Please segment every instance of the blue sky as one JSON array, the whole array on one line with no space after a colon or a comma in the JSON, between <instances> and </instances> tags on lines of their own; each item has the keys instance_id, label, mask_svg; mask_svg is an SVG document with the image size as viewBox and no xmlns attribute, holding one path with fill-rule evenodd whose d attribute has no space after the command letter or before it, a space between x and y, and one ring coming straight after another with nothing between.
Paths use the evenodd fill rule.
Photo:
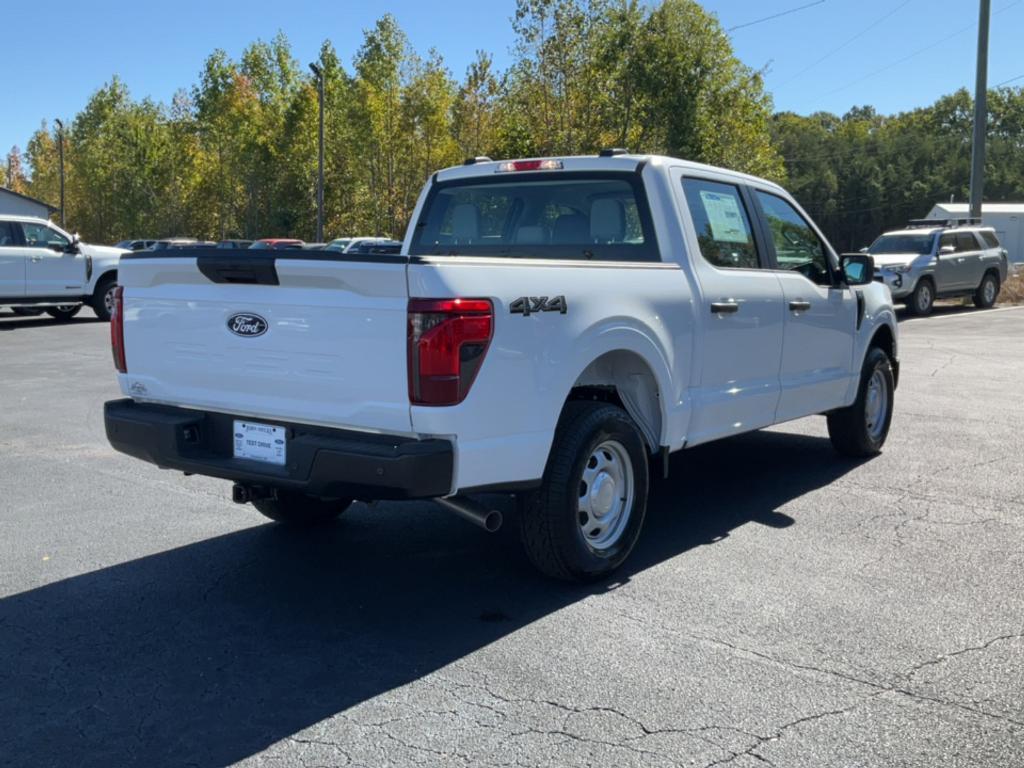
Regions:
<instances>
[{"instance_id":1,"label":"blue sky","mask_svg":"<svg viewBox=\"0 0 1024 768\"><path fill-rule=\"evenodd\" d=\"M453 73L460 78L476 49L490 50L499 66L508 63L514 0L382 0L376 3L249 0L180 0L176 2L91 2L52 0L44 6L22 1L5 4L3 50L13 90L0 113L0 148L5 153L14 143L22 147L43 118L72 118L93 92L116 72L136 95L167 101L176 89L192 85L206 56L218 46L237 56L247 43L285 31L301 61L313 60L323 39L330 38L346 63L359 45L362 30L387 10L395 15L417 49L439 48ZM749 66L768 69L767 82L777 108L807 114L821 109L841 113L855 105L871 104L885 114L924 105L961 86L974 87L977 4L974 0L825 0L817 5L730 33L737 54ZM1024 0L992 0L990 85L1024 74ZM708 0L703 4L728 28L813 2L809 0ZM47 28L41 37L31 31Z\"/></svg>"}]
</instances>

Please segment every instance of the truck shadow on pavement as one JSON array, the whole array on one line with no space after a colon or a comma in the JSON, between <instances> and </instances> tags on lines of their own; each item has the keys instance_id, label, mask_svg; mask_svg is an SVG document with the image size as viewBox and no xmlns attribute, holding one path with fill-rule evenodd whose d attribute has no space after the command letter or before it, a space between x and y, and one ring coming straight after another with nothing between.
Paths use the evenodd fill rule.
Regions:
<instances>
[{"instance_id":1,"label":"truck shadow on pavement","mask_svg":"<svg viewBox=\"0 0 1024 768\"><path fill-rule=\"evenodd\" d=\"M223 766L256 754L270 745L385 692L421 678L587 596L603 593L649 567L725 538L734 529L752 521L780 528L795 523L778 507L843 475L857 464L837 458L826 439L772 432L748 435L674 456L672 480L656 483L644 538L623 570L609 583L584 587L552 583L535 574L519 552L511 532L490 536L425 504L377 508L356 506L337 524L312 534L262 524L50 584L0 600L0 750L5 765L170 765ZM131 509L111 509L130 525Z\"/></svg>"},{"instance_id":2,"label":"truck shadow on pavement","mask_svg":"<svg viewBox=\"0 0 1024 768\"><path fill-rule=\"evenodd\" d=\"M0 313L0 332L61 325L71 326L76 325L86 325L100 323L99 319L91 315L87 315L66 320L58 320L47 315L37 316L20 316Z\"/></svg>"}]
</instances>

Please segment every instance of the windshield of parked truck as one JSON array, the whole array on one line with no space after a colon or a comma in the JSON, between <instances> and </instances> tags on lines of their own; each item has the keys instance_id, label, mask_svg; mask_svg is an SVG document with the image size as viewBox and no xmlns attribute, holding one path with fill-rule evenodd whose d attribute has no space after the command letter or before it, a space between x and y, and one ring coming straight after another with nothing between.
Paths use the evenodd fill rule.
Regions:
<instances>
[{"instance_id":1,"label":"windshield of parked truck","mask_svg":"<svg viewBox=\"0 0 1024 768\"><path fill-rule=\"evenodd\" d=\"M873 255L896 254L927 254L931 252L935 237L933 233L922 233L920 234L886 234L881 236L869 247L868 252Z\"/></svg>"},{"instance_id":2,"label":"windshield of parked truck","mask_svg":"<svg viewBox=\"0 0 1024 768\"><path fill-rule=\"evenodd\" d=\"M431 191L417 223L410 253L414 255L478 256L581 260L658 261L659 257L643 187L635 174L588 173L578 174L532 173L515 176L476 177L437 184Z\"/></svg>"}]
</instances>

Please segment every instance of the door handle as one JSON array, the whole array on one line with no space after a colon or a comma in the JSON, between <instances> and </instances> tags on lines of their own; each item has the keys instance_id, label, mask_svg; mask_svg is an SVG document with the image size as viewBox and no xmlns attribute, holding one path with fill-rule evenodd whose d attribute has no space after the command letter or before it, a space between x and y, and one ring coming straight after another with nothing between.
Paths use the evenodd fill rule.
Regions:
<instances>
[{"instance_id":1,"label":"door handle","mask_svg":"<svg viewBox=\"0 0 1024 768\"><path fill-rule=\"evenodd\" d=\"M31 259L32 262L39 262L43 259L42 258L41 256L32 256Z\"/></svg>"},{"instance_id":2,"label":"door handle","mask_svg":"<svg viewBox=\"0 0 1024 768\"><path fill-rule=\"evenodd\" d=\"M803 300L796 300L788 302L790 311L795 312L807 311L811 309L811 303Z\"/></svg>"},{"instance_id":3,"label":"door handle","mask_svg":"<svg viewBox=\"0 0 1024 768\"><path fill-rule=\"evenodd\" d=\"M738 312L739 308L739 304L733 300L726 300L728 301L712 302L710 308L711 312L717 314L730 314Z\"/></svg>"}]
</instances>

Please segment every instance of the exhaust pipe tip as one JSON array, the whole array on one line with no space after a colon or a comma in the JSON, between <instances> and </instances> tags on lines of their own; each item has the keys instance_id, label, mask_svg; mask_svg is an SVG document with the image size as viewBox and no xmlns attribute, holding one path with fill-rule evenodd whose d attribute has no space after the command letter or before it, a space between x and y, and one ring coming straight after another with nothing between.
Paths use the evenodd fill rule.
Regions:
<instances>
[{"instance_id":1,"label":"exhaust pipe tip","mask_svg":"<svg viewBox=\"0 0 1024 768\"><path fill-rule=\"evenodd\" d=\"M503 517L502 513L496 510L489 510L486 514L483 522L483 526L486 531L490 533L497 532L501 527L503 523Z\"/></svg>"},{"instance_id":2,"label":"exhaust pipe tip","mask_svg":"<svg viewBox=\"0 0 1024 768\"><path fill-rule=\"evenodd\" d=\"M456 496L452 497L434 499L439 505L491 533L495 532L500 529L503 523L503 516L500 511L487 508L465 497Z\"/></svg>"},{"instance_id":3,"label":"exhaust pipe tip","mask_svg":"<svg viewBox=\"0 0 1024 768\"><path fill-rule=\"evenodd\" d=\"M251 494L249 488L243 485L235 483L232 488L232 499L234 503L241 504L245 504L251 502Z\"/></svg>"}]
</instances>

